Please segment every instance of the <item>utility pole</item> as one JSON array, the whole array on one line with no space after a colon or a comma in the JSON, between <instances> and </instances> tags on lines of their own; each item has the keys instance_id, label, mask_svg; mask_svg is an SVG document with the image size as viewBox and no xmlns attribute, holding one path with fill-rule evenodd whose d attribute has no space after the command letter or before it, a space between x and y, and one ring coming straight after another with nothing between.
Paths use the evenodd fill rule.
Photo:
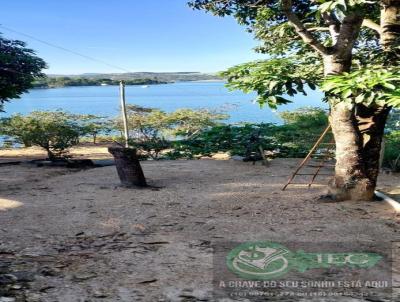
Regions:
<instances>
[{"instance_id":1,"label":"utility pole","mask_svg":"<svg viewBox=\"0 0 400 302\"><path fill-rule=\"evenodd\" d=\"M122 114L124 129L125 147L128 148L129 146L129 132L127 120L126 104L125 95L125 85L124 81L121 80L120 83L120 97Z\"/></svg>"}]
</instances>

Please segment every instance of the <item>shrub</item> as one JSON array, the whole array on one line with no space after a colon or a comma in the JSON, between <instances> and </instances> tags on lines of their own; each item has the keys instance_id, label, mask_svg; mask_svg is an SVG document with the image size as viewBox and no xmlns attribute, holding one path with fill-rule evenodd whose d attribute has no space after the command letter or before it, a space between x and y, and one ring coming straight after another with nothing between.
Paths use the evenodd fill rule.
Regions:
<instances>
[{"instance_id":1,"label":"shrub","mask_svg":"<svg viewBox=\"0 0 400 302\"><path fill-rule=\"evenodd\" d=\"M287 111L280 113L280 117L284 120L284 125L280 126L274 134L277 141L281 144L283 148L280 157L305 157L318 139L324 130L328 125L328 116L326 111L320 108L306 107L292 111ZM325 138L324 142L334 142L333 136L330 132Z\"/></svg>"},{"instance_id":2,"label":"shrub","mask_svg":"<svg viewBox=\"0 0 400 302\"><path fill-rule=\"evenodd\" d=\"M393 110L390 115L385 129L385 146L383 164L385 167L389 168L393 171L398 172L400 171L400 115L400 110Z\"/></svg>"},{"instance_id":3,"label":"shrub","mask_svg":"<svg viewBox=\"0 0 400 302\"><path fill-rule=\"evenodd\" d=\"M312 107L306 107L291 111L285 111L279 114L286 125L294 125L301 129L305 129L326 128L328 124L328 117L327 113L324 109Z\"/></svg>"},{"instance_id":4,"label":"shrub","mask_svg":"<svg viewBox=\"0 0 400 302\"><path fill-rule=\"evenodd\" d=\"M18 114L8 118L2 118L0 121L0 133L15 138L18 142L28 146L39 146L46 150L50 160L55 160L66 156L67 149L79 142L79 138L82 129L76 121L76 116L61 111L49 112L42 112L36 111L26 116Z\"/></svg>"},{"instance_id":5,"label":"shrub","mask_svg":"<svg viewBox=\"0 0 400 302\"><path fill-rule=\"evenodd\" d=\"M208 156L218 152L228 152L232 155L248 156L252 156L260 153L260 147L264 150L272 150L279 147L274 138L270 136L276 126L269 124L240 124L238 125L220 125L202 131L193 137L188 139L175 142L175 149L186 157L189 153L193 156Z\"/></svg>"},{"instance_id":6,"label":"shrub","mask_svg":"<svg viewBox=\"0 0 400 302\"><path fill-rule=\"evenodd\" d=\"M304 157L309 151L328 124L327 114L323 109L306 107L293 111L282 112L281 116L284 121L284 125L279 126L267 123L255 124L249 123L234 125L221 125L203 130L196 135L185 140L175 142L175 151L168 154L174 158L179 156L188 157L199 156L203 155L208 156L214 153L221 152L228 152L232 155L238 155L248 157L261 157L260 148L265 151L277 151L280 157ZM332 136L327 136L327 141L332 140Z\"/></svg>"},{"instance_id":7,"label":"shrub","mask_svg":"<svg viewBox=\"0 0 400 302\"><path fill-rule=\"evenodd\" d=\"M385 143L384 160L383 164L390 169L395 172L400 172L400 131L394 131L385 136Z\"/></svg>"},{"instance_id":8,"label":"shrub","mask_svg":"<svg viewBox=\"0 0 400 302\"><path fill-rule=\"evenodd\" d=\"M102 135L106 135L110 134L113 130L113 124L110 120L105 117L98 116L88 114L84 115L78 115L75 117L77 122L81 125L81 135L86 136L92 136L92 142L96 145L98 136Z\"/></svg>"},{"instance_id":9,"label":"shrub","mask_svg":"<svg viewBox=\"0 0 400 302\"><path fill-rule=\"evenodd\" d=\"M173 112L169 113L157 109L141 107L134 105L128 105L127 109L128 127L130 131L130 145L138 149L141 153L155 159L159 158L161 151L171 148L171 140L176 139L186 139L193 136L200 131L209 127L218 125L221 120L228 117L223 114L204 109L179 109ZM116 122L116 127L121 133L123 128L122 122L119 118Z\"/></svg>"}]
</instances>

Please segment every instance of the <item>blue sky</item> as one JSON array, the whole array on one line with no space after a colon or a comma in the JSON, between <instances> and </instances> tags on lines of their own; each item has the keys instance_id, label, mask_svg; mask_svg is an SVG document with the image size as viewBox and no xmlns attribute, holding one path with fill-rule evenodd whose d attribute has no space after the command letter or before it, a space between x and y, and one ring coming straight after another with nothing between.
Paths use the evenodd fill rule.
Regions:
<instances>
[{"instance_id":1,"label":"blue sky","mask_svg":"<svg viewBox=\"0 0 400 302\"><path fill-rule=\"evenodd\" d=\"M257 43L248 32L231 18L218 18L200 11L193 11L187 5L185 0L70 0L66 1L44 0L16 0L2 2L0 13L0 24L52 43L133 71L192 71L213 72L222 70L230 66L262 57L251 50ZM1 28L0 32L6 37L19 39L28 42L29 47L35 49L39 55L47 61L50 67L45 73L78 74L88 72L121 72L121 71L62 51Z\"/></svg>"}]
</instances>

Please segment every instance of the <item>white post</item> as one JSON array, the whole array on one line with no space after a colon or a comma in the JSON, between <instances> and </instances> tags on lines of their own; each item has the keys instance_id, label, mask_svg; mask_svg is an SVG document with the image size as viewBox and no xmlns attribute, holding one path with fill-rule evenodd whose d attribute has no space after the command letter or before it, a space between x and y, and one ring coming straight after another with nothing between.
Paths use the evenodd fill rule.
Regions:
<instances>
[{"instance_id":1,"label":"white post","mask_svg":"<svg viewBox=\"0 0 400 302\"><path fill-rule=\"evenodd\" d=\"M125 96L125 86L124 81L120 81L120 97L122 114L124 129L125 147L127 147L129 146L128 142L129 138L129 133L127 119L126 107Z\"/></svg>"}]
</instances>

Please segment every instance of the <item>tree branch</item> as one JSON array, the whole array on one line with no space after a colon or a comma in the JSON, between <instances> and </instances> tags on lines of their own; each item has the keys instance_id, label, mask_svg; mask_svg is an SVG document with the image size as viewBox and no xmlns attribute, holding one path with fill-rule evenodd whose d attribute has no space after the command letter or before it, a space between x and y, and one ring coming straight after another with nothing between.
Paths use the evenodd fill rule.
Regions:
<instances>
[{"instance_id":1,"label":"tree branch","mask_svg":"<svg viewBox=\"0 0 400 302\"><path fill-rule=\"evenodd\" d=\"M340 28L340 32L338 36L337 41L333 47L337 53L340 53L350 55L353 47L357 39L363 20L363 16L357 12L353 12L344 17L342 24Z\"/></svg>"},{"instance_id":2,"label":"tree branch","mask_svg":"<svg viewBox=\"0 0 400 302\"><path fill-rule=\"evenodd\" d=\"M318 31L329 31L331 30L327 27L312 27L310 28L307 29L311 32Z\"/></svg>"},{"instance_id":3,"label":"tree branch","mask_svg":"<svg viewBox=\"0 0 400 302\"><path fill-rule=\"evenodd\" d=\"M282 10L288 19L290 24L294 27L297 34L301 37L304 42L320 53L325 55L328 54L328 49L324 46L322 44L305 26L298 17L292 10L292 0L282 0Z\"/></svg>"},{"instance_id":4,"label":"tree branch","mask_svg":"<svg viewBox=\"0 0 400 302\"><path fill-rule=\"evenodd\" d=\"M338 38L340 32L340 28L341 24L340 22L332 12L328 13L329 12L324 12L322 15L322 17L324 21L328 26L334 45L335 44Z\"/></svg>"},{"instance_id":5,"label":"tree branch","mask_svg":"<svg viewBox=\"0 0 400 302\"><path fill-rule=\"evenodd\" d=\"M367 27L379 33L377 34L381 34L381 26L370 19L364 19L362 25L362 26Z\"/></svg>"}]
</instances>

